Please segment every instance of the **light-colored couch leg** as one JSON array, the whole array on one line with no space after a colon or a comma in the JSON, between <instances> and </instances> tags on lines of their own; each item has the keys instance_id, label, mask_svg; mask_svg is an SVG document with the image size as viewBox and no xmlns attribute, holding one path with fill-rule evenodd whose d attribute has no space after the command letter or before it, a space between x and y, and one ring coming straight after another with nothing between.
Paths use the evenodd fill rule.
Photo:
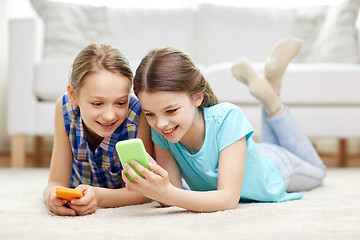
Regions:
<instances>
[{"instance_id":1,"label":"light-colored couch leg","mask_svg":"<svg viewBox=\"0 0 360 240\"><path fill-rule=\"evenodd\" d=\"M342 138L338 140L338 166L341 167L346 167L347 165L348 156L347 155L347 140Z\"/></svg>"},{"instance_id":2,"label":"light-colored couch leg","mask_svg":"<svg viewBox=\"0 0 360 240\"><path fill-rule=\"evenodd\" d=\"M25 166L25 136L23 135L15 135L17 136L12 136L11 141L11 167L14 168L24 168Z\"/></svg>"}]
</instances>

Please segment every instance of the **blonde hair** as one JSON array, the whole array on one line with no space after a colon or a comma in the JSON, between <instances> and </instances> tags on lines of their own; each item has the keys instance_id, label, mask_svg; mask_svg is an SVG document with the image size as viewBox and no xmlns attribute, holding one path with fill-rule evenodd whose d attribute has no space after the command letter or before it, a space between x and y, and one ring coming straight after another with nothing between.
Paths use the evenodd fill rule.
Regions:
<instances>
[{"instance_id":1,"label":"blonde hair","mask_svg":"<svg viewBox=\"0 0 360 240\"><path fill-rule=\"evenodd\" d=\"M150 51L142 60L136 71L134 79L134 91L136 95L143 91L153 92L164 91L186 92L191 96L197 93L201 92L205 95L202 103L199 107L199 109L212 106L218 103L218 101L209 84L190 58L190 57L181 51L173 48L165 47L167 48L160 48Z\"/></svg>"},{"instance_id":2,"label":"blonde hair","mask_svg":"<svg viewBox=\"0 0 360 240\"><path fill-rule=\"evenodd\" d=\"M72 85L75 91L79 91L84 84L84 78L87 74L98 71L105 70L109 71L115 74L119 74L124 76L128 78L130 82L130 86L132 86L133 74L128 61L124 55L116 48L110 45L106 44L101 44L93 43L84 48L77 56L74 60L70 77L69 84Z\"/></svg>"}]
</instances>

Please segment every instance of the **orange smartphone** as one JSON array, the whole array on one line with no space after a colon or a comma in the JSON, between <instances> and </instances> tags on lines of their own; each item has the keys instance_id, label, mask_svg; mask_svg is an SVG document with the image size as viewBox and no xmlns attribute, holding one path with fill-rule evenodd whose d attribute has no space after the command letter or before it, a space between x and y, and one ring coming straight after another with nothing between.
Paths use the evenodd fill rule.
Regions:
<instances>
[{"instance_id":1,"label":"orange smartphone","mask_svg":"<svg viewBox=\"0 0 360 240\"><path fill-rule=\"evenodd\" d=\"M83 194L81 190L74 189L70 188L61 187L57 187L56 190L56 196L59 198L64 199L70 201L73 199L78 198L79 198L83 197Z\"/></svg>"}]
</instances>

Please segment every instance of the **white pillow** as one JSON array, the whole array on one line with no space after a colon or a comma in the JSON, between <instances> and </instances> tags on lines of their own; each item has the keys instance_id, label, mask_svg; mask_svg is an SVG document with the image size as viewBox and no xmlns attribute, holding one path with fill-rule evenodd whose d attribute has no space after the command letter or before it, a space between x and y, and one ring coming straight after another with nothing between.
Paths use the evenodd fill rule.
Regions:
<instances>
[{"instance_id":1,"label":"white pillow","mask_svg":"<svg viewBox=\"0 0 360 240\"><path fill-rule=\"evenodd\" d=\"M43 19L45 27L44 57L67 58L74 58L80 50L89 44L95 42L104 42L109 41L111 34L108 24L107 7L100 7L85 5L72 4L46 0L30 0L34 8L41 18Z\"/></svg>"},{"instance_id":2,"label":"white pillow","mask_svg":"<svg viewBox=\"0 0 360 240\"><path fill-rule=\"evenodd\" d=\"M319 32L318 36L313 45L306 60L309 62L335 62L358 63L359 61L358 57L357 30L355 25L360 5L360 0L346 0L336 6L331 7L328 12L323 25Z\"/></svg>"},{"instance_id":3,"label":"white pillow","mask_svg":"<svg viewBox=\"0 0 360 240\"><path fill-rule=\"evenodd\" d=\"M286 8L270 7L250 7L222 5L219 0L218 3L200 3L197 11L196 22L194 34L194 43L195 61L207 66L221 62L232 62L241 57L247 57L253 62L261 62L267 59L268 55L273 47L281 38L289 36L292 28L292 12Z\"/></svg>"},{"instance_id":4,"label":"white pillow","mask_svg":"<svg viewBox=\"0 0 360 240\"><path fill-rule=\"evenodd\" d=\"M293 13L293 21L292 25L293 25L291 32L292 37L302 38L303 42L301 50L292 62L303 62L307 59L308 54L316 39L319 31L324 22L326 14L329 8L329 5L318 5L320 6L304 7L295 7L292 9Z\"/></svg>"}]
</instances>

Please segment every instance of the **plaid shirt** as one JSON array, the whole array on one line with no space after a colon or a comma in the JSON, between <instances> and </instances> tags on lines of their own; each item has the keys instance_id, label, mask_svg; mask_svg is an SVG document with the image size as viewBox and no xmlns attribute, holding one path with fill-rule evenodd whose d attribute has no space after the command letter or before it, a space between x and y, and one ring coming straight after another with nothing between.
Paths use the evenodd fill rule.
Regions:
<instances>
[{"instance_id":1,"label":"plaid shirt","mask_svg":"<svg viewBox=\"0 0 360 240\"><path fill-rule=\"evenodd\" d=\"M121 176L122 167L118 156L115 149L116 142L127 139L135 138L137 133L138 122L141 111L141 106L136 96L130 95L128 116L124 121L114 132L110 137L105 137L103 140L93 153L89 146L80 113L79 107L75 108L69 101L67 93L65 93L62 98L63 117L64 119L65 128L67 132L73 153L72 173L70 186L75 187L81 184L85 184L98 187L113 188L118 188L123 187L123 182Z\"/></svg>"}]
</instances>

